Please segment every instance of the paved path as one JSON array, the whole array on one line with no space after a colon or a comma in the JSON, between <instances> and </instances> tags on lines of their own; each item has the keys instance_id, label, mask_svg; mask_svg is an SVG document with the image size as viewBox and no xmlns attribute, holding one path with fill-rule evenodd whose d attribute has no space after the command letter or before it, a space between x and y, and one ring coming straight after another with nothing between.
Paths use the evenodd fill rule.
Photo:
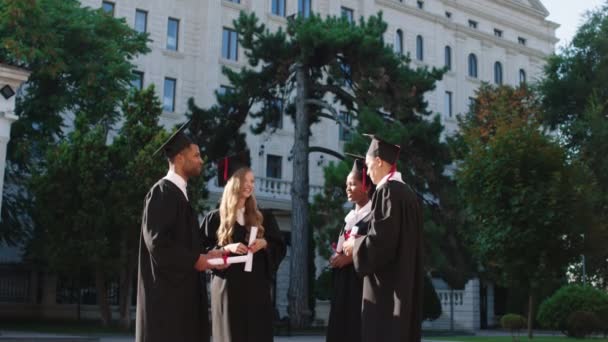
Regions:
<instances>
[{"instance_id":1,"label":"paved path","mask_svg":"<svg viewBox=\"0 0 608 342\"><path fill-rule=\"evenodd\" d=\"M77 342L93 341L106 342L133 342L134 340L133 336L108 336L92 337L72 335L48 334L24 332L4 331L0 331L0 342L4 341L8 342L17 341L21 342L30 341L36 341ZM294 336L292 337L275 337L274 342L320 342L325 341L325 336Z\"/></svg>"}]
</instances>

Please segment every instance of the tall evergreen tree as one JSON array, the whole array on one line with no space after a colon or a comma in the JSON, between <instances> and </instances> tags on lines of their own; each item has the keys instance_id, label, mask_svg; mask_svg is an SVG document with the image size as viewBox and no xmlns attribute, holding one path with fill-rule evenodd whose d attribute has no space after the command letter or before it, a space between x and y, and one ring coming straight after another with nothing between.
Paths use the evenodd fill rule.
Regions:
<instances>
[{"instance_id":1,"label":"tall evergreen tree","mask_svg":"<svg viewBox=\"0 0 608 342\"><path fill-rule=\"evenodd\" d=\"M308 266L311 249L309 242L309 199L308 154L312 151L326 152L336 155L336 151L309 145L310 127L324 118L337 121L347 130L351 129L340 117L338 109L346 111L355 118L365 111L383 116L381 111L396 120L421 120L421 116L428 115L423 94L434 87L434 82L442 76L442 70L414 69L407 67L406 58L395 54L390 47L384 43L383 36L387 27L380 14L355 23L344 18L311 16L307 18L299 17L288 22L287 29L272 32L259 22L255 14L243 14L233 23L248 60L248 66L239 71L223 68L234 89L230 96L232 113L243 118L247 112L257 121L252 129L256 134L268 129L285 113L292 117L295 124L293 156L291 272L289 294L289 316L294 326L305 326L310 319L308 279Z\"/></svg>"}]
</instances>

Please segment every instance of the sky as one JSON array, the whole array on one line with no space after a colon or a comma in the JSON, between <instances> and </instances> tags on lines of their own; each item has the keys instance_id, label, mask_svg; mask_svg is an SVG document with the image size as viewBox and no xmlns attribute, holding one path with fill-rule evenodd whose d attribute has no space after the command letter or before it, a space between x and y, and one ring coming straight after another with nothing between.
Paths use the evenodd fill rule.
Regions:
<instances>
[{"instance_id":1,"label":"sky","mask_svg":"<svg viewBox=\"0 0 608 342\"><path fill-rule=\"evenodd\" d=\"M598 7L605 3L608 3L608 0L541 0L541 1L550 13L548 19L561 25L557 30L556 35L560 41L557 45L558 48L563 46L572 39L575 34L578 27L582 22L584 13L587 11Z\"/></svg>"}]
</instances>

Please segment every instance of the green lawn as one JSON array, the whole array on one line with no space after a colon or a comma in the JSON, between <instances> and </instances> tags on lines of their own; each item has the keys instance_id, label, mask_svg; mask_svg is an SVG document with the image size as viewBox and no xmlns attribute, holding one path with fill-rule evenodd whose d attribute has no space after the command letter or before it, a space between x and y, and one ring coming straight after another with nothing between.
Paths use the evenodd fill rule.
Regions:
<instances>
[{"instance_id":1,"label":"green lawn","mask_svg":"<svg viewBox=\"0 0 608 342\"><path fill-rule=\"evenodd\" d=\"M429 336L424 338L427 340L446 341L469 342L511 342L513 339L509 336L439 336L437 337ZM608 339L604 338L589 338L584 340L580 339L568 338L564 336L542 336L534 337L531 341L525 333L519 336L519 342L579 342L583 341L598 342L608 342Z\"/></svg>"}]
</instances>

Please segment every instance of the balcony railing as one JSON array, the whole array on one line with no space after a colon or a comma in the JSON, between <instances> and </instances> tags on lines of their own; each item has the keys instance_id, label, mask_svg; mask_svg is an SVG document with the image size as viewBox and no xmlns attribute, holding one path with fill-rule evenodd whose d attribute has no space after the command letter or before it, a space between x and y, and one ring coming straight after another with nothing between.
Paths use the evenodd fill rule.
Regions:
<instances>
[{"instance_id":1,"label":"balcony railing","mask_svg":"<svg viewBox=\"0 0 608 342\"><path fill-rule=\"evenodd\" d=\"M257 198L263 198L279 200L291 201L292 193L291 195L292 185L292 181L270 178L256 177L255 184L255 193ZM309 185L309 199L311 202L316 194L322 193L323 190L323 186L315 185ZM217 180L214 180L209 183L210 188L209 190L213 192L221 192L224 190L217 185Z\"/></svg>"}]
</instances>

